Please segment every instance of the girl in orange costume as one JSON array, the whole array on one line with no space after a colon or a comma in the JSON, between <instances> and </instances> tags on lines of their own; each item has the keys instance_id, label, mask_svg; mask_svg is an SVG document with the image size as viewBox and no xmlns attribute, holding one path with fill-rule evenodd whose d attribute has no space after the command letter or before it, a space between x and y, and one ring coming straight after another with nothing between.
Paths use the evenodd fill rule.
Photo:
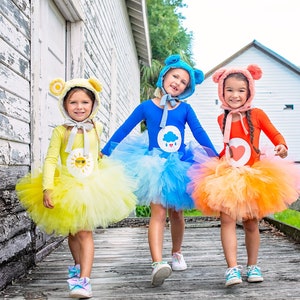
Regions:
<instances>
[{"instance_id":1,"label":"girl in orange costume","mask_svg":"<svg viewBox=\"0 0 300 300\"><path fill-rule=\"evenodd\" d=\"M262 282L263 278L260 269L257 265L257 261L260 241L258 223L259 219L271 213L282 211L297 199L299 195L300 174L295 164L289 161L278 159L287 157L288 149L284 138L271 122L263 110L256 108L252 108L251 104L254 97L254 80L261 79L262 71L257 65L250 65L247 69L235 68L218 70L213 76L214 82L218 83L218 91L224 113L218 117L218 123L222 131L224 139L224 147L220 154L220 159L213 158L201 165L196 164L188 171L192 181L189 187L196 205L204 214L220 216L221 222L221 239L224 253L228 268L225 273L226 281L225 286L242 283L241 268L237 263L237 252L236 221L242 221L245 232L245 242L248 256L247 267L247 282ZM274 145L274 155L270 156L259 149L259 138L262 130ZM199 154L198 160L202 160Z\"/></svg>"}]
</instances>

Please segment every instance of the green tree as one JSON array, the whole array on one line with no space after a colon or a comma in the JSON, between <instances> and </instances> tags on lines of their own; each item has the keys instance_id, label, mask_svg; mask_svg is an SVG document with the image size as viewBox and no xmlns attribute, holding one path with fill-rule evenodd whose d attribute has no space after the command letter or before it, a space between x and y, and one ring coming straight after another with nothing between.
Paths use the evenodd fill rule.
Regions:
<instances>
[{"instance_id":1,"label":"green tree","mask_svg":"<svg viewBox=\"0 0 300 300\"><path fill-rule=\"evenodd\" d=\"M152 54L152 67L142 66L141 71L141 98L142 100L151 98L155 89L158 76L160 71L164 64L164 60L171 54L180 54L183 59L193 66L191 46L193 35L192 33L183 28L181 22L184 18L178 9L187 6L182 0L147 0L148 19Z\"/></svg>"}]
</instances>

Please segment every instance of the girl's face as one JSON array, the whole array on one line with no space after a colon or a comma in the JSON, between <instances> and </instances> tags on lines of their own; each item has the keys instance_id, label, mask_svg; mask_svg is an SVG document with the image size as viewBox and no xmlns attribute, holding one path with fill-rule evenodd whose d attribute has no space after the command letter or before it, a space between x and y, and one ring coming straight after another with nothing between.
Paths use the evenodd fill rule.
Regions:
<instances>
[{"instance_id":1,"label":"girl's face","mask_svg":"<svg viewBox=\"0 0 300 300\"><path fill-rule=\"evenodd\" d=\"M235 109L239 108L245 104L249 96L248 93L248 82L244 80L238 79L234 77L230 77L226 79L225 78L224 87L224 99L227 105L233 109Z\"/></svg>"},{"instance_id":2,"label":"girl's face","mask_svg":"<svg viewBox=\"0 0 300 300\"><path fill-rule=\"evenodd\" d=\"M89 117L92 111L93 106L93 102L91 98L89 97L85 91L81 90L77 90L69 96L65 101L64 105L67 112L70 117L71 118L76 121L79 122L83 121Z\"/></svg>"},{"instance_id":3,"label":"girl's face","mask_svg":"<svg viewBox=\"0 0 300 300\"><path fill-rule=\"evenodd\" d=\"M178 96L183 93L186 88L188 87L190 79L189 74L186 70L179 68L175 68L177 69L170 69L166 74L164 78L163 84L164 90L165 90L167 94L169 94L174 97Z\"/></svg>"}]
</instances>

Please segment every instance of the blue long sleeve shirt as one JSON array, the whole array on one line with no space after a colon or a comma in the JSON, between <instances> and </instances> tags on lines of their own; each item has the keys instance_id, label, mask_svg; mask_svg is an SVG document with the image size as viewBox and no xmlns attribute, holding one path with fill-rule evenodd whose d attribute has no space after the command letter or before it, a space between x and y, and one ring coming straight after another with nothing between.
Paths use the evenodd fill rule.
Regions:
<instances>
[{"instance_id":1,"label":"blue long sleeve shirt","mask_svg":"<svg viewBox=\"0 0 300 300\"><path fill-rule=\"evenodd\" d=\"M213 145L206 132L201 125L192 107L188 103L182 102L175 108L168 111L168 116L165 128L160 128L160 122L162 117L163 109L156 105L151 99L145 101L138 105L128 118L113 135L102 150L102 153L106 155L110 155L112 147L112 143L120 143L141 121L145 121L147 127L149 139L149 150L155 148L159 148L166 152L176 152L176 151L184 153L185 149L184 136L185 138L185 125L188 124L194 137L199 144L210 149L217 155L218 154Z\"/></svg>"}]
</instances>

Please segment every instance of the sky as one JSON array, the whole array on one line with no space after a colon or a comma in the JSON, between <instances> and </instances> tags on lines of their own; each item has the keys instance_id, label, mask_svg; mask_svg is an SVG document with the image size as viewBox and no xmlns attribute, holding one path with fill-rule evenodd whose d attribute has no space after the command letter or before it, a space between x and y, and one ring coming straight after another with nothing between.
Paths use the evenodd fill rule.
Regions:
<instances>
[{"instance_id":1,"label":"sky","mask_svg":"<svg viewBox=\"0 0 300 300\"><path fill-rule=\"evenodd\" d=\"M255 40L275 52L295 65L300 66L300 0L183 0L189 7L179 10L186 19L183 21L182 26L193 33L194 39L192 43L193 57L197 68L202 70L205 73L216 66L248 44Z\"/></svg>"}]
</instances>

